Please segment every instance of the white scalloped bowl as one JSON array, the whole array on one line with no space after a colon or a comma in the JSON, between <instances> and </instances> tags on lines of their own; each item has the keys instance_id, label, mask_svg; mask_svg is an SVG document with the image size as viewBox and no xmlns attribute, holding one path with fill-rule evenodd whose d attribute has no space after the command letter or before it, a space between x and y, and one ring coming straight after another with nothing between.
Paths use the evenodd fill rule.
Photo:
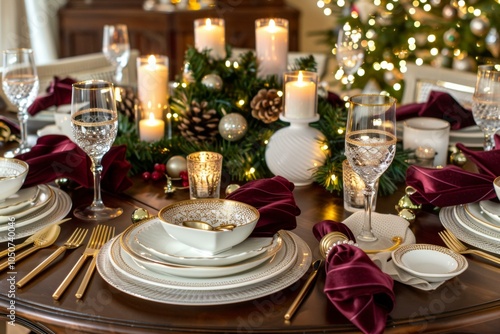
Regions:
<instances>
[{"instance_id":1,"label":"white scalloped bowl","mask_svg":"<svg viewBox=\"0 0 500 334\"><path fill-rule=\"evenodd\" d=\"M467 260L461 255L447 248L435 245L427 244L412 244L403 246L392 252L392 258L395 265L410 274L423 279L429 282L441 282L452 278L460 274L466 270L468 266Z\"/></svg>"},{"instance_id":2,"label":"white scalloped bowl","mask_svg":"<svg viewBox=\"0 0 500 334\"><path fill-rule=\"evenodd\" d=\"M19 191L23 184L25 180L29 170L29 165L25 162L21 160L16 159L0 158L0 202L3 202L7 198L13 195Z\"/></svg>"},{"instance_id":3,"label":"white scalloped bowl","mask_svg":"<svg viewBox=\"0 0 500 334\"><path fill-rule=\"evenodd\" d=\"M259 211L254 207L247 204L235 201L223 199L196 199L177 202L160 210L158 217L163 222L162 226L168 234L177 240L183 243L208 254L216 254L229 249L247 239L255 228L260 216ZM214 231L191 228L181 225L186 221L195 221L197 220L206 222L215 227L220 225L231 224L237 225L234 229L226 231Z\"/></svg>"}]
</instances>

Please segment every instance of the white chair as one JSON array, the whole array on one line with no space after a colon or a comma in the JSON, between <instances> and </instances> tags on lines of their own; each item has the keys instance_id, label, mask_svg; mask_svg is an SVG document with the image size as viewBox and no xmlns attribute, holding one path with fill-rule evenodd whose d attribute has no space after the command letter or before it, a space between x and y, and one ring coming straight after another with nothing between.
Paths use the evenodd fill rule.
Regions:
<instances>
[{"instance_id":1,"label":"white chair","mask_svg":"<svg viewBox=\"0 0 500 334\"><path fill-rule=\"evenodd\" d=\"M470 109L472 102L472 97L474 92L476 80L476 74L472 73L444 68L437 68L426 65L419 66L415 64L407 64L407 71L404 75L405 88L401 103L402 104L426 102L431 91L440 91L447 92L463 106Z\"/></svg>"}]
</instances>

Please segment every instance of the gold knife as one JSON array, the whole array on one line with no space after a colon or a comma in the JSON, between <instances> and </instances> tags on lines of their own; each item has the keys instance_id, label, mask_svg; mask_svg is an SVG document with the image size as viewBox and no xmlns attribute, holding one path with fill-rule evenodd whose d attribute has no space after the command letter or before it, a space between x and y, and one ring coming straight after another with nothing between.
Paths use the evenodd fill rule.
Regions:
<instances>
[{"instance_id":1,"label":"gold knife","mask_svg":"<svg viewBox=\"0 0 500 334\"><path fill-rule=\"evenodd\" d=\"M67 221L71 220L71 218L68 218L61 220L51 224L47 226L36 232L25 240L23 243L18 244L13 248L8 242L7 249L4 250L0 252L0 258L2 258L6 256L10 253L12 253L33 243L41 234L46 232L47 230L51 228L52 225L59 225Z\"/></svg>"}]
</instances>

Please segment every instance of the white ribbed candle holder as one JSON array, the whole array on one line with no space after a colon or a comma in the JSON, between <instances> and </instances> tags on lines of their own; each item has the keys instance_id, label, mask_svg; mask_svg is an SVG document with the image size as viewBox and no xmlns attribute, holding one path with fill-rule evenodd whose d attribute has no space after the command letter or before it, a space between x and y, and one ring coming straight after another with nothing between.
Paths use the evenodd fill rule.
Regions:
<instances>
[{"instance_id":1,"label":"white ribbed candle holder","mask_svg":"<svg viewBox=\"0 0 500 334\"><path fill-rule=\"evenodd\" d=\"M280 116L283 121L290 122L290 126L281 129L275 132L271 137L267 146L265 155L267 166L273 174L283 176L296 186L304 186L313 183L313 174L316 168L324 164L326 157L326 153L321 148L322 142L326 137L318 130L309 126L309 123L319 120L319 116L308 119L290 119Z\"/></svg>"}]
</instances>

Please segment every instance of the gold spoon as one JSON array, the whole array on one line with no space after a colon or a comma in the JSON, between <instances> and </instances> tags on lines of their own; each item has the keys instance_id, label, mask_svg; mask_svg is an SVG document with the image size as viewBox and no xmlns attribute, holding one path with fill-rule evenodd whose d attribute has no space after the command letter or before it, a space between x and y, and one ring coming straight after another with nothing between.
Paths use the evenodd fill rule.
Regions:
<instances>
[{"instance_id":1,"label":"gold spoon","mask_svg":"<svg viewBox=\"0 0 500 334\"><path fill-rule=\"evenodd\" d=\"M186 227L204 230L211 231L230 231L232 230L237 226L233 224L228 224L216 226L215 227L206 222L197 220L193 220L189 221L185 221L181 224Z\"/></svg>"}]
</instances>

